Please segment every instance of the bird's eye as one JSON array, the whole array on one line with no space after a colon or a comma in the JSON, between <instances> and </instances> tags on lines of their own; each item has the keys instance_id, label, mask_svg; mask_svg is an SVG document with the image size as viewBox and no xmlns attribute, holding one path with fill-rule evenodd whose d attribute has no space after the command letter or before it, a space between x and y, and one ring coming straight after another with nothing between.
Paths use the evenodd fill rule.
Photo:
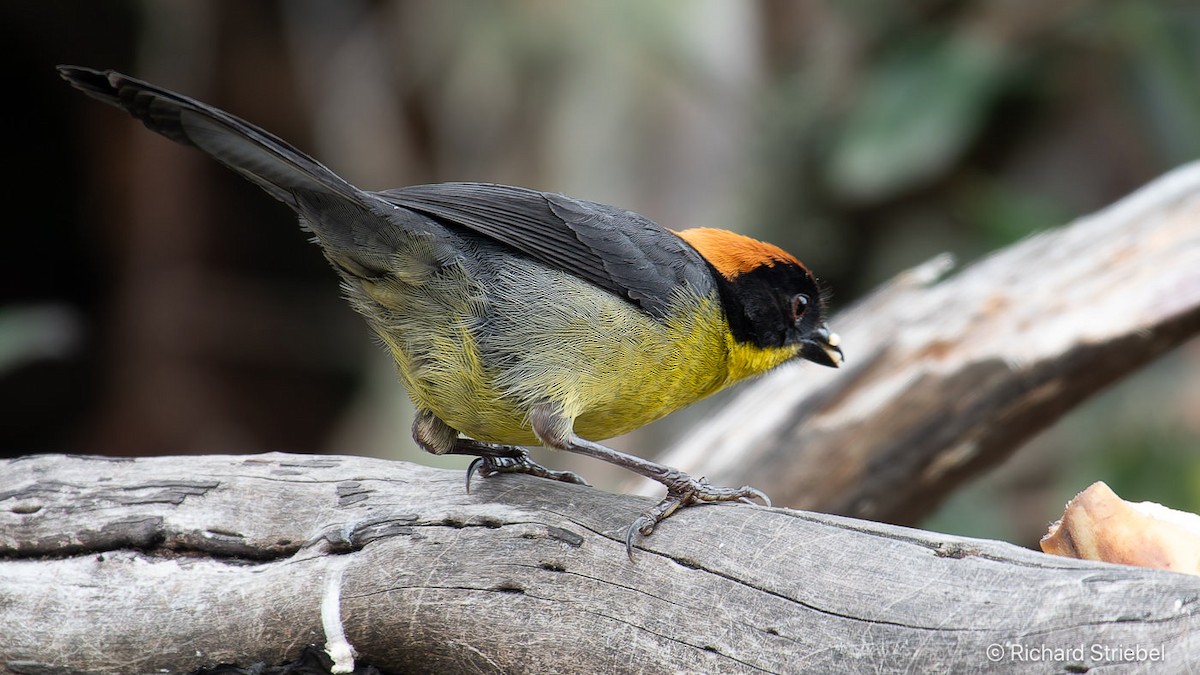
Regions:
<instances>
[{"instance_id":1,"label":"bird's eye","mask_svg":"<svg viewBox=\"0 0 1200 675\"><path fill-rule=\"evenodd\" d=\"M807 310L810 300L809 296L803 293L793 296L791 302L792 319L797 322L803 317Z\"/></svg>"}]
</instances>

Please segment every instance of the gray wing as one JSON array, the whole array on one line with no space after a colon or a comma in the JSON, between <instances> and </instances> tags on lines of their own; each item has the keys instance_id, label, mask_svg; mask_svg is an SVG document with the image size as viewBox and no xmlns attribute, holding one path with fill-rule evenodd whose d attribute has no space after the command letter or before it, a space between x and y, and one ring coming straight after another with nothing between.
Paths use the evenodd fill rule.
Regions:
<instances>
[{"instance_id":1,"label":"gray wing","mask_svg":"<svg viewBox=\"0 0 1200 675\"><path fill-rule=\"evenodd\" d=\"M715 284L708 265L697 252L677 236L639 214L601 204L523 188L481 183L443 183L408 187L374 193L388 202L435 218L448 225L466 229L505 244L546 265L568 272L622 297L659 319L665 317L674 293L689 286L695 294L707 294Z\"/></svg>"}]
</instances>

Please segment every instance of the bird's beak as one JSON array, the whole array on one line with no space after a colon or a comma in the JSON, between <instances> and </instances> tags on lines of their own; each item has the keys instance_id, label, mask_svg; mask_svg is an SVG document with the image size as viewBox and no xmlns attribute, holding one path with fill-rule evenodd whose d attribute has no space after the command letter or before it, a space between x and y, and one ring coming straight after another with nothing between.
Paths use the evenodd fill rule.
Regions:
<instances>
[{"instance_id":1,"label":"bird's beak","mask_svg":"<svg viewBox=\"0 0 1200 675\"><path fill-rule=\"evenodd\" d=\"M802 346L800 356L805 359L818 364L835 368L839 367L844 361L843 354L839 347L840 339L838 334L830 332L826 326L822 325L801 342Z\"/></svg>"}]
</instances>

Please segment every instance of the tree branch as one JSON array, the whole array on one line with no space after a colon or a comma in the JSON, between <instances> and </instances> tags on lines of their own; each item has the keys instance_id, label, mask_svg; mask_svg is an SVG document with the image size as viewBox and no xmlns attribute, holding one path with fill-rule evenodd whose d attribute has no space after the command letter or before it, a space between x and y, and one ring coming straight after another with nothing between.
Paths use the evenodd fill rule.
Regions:
<instances>
[{"instance_id":1,"label":"tree branch","mask_svg":"<svg viewBox=\"0 0 1200 675\"><path fill-rule=\"evenodd\" d=\"M1121 667L1123 672L1200 668L1200 577L1058 558L997 542L967 539L848 519L737 504L686 509L641 543L633 564L623 554L623 531L648 501L511 474L476 481L473 494L465 494L462 473L365 458L273 454L248 457L182 457L115 460L90 457L38 456L0 462L0 666L18 673L187 671L219 664L278 664L297 659L307 644L331 648L344 668L352 646L357 664L395 672L623 672L976 671L996 661L1014 669ZM1062 649L1062 661L1021 650ZM1097 651L1142 647L1141 655Z\"/></svg>"},{"instance_id":2,"label":"tree branch","mask_svg":"<svg viewBox=\"0 0 1200 675\"><path fill-rule=\"evenodd\" d=\"M799 364L769 373L667 451L659 461L721 484L752 484L783 505L899 523L915 523L962 483L994 465L1088 397L1200 332L1200 169L1200 162L1178 169L1104 211L1013 245L940 282L952 263L941 257L903 275L829 322L841 335L849 367L834 371ZM650 495L660 488L644 482L638 491Z\"/></svg>"}]
</instances>

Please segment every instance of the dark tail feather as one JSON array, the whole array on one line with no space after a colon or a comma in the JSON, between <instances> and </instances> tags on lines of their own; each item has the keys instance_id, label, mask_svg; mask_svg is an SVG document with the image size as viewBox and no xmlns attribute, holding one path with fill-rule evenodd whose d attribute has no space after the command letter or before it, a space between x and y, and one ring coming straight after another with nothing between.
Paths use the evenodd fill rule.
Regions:
<instances>
[{"instance_id":1,"label":"dark tail feather","mask_svg":"<svg viewBox=\"0 0 1200 675\"><path fill-rule=\"evenodd\" d=\"M198 148L246 177L285 203L295 207L292 194L298 190L330 192L358 200L362 193L315 160L274 135L223 111L190 98L113 71L101 71L75 66L58 66L59 73L72 85L96 99L123 109L144 123L146 127L177 142Z\"/></svg>"},{"instance_id":2,"label":"dark tail feather","mask_svg":"<svg viewBox=\"0 0 1200 675\"><path fill-rule=\"evenodd\" d=\"M388 250L397 234L396 219L404 217L377 199L351 185L316 160L272 134L226 112L193 99L113 71L100 71L83 67L60 65L57 70L65 80L91 97L125 110L153 131L182 144L196 147L251 181L298 212L320 240L331 260L345 271L358 276L372 276L386 269Z\"/></svg>"}]
</instances>

